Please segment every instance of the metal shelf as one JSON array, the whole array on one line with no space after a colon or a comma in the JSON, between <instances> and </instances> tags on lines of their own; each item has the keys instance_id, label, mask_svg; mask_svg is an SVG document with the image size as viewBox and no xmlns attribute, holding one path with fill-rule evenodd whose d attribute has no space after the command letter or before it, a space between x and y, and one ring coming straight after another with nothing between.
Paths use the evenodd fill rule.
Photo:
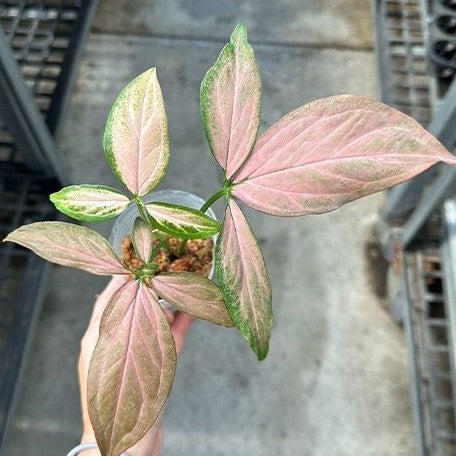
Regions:
<instances>
[{"instance_id":1,"label":"metal shelf","mask_svg":"<svg viewBox=\"0 0 456 456\"><path fill-rule=\"evenodd\" d=\"M29 251L13 244L7 243L0 246L0 411L0 448L11 414L17 392L20 371L33 336L33 330L37 320L45 287L48 264ZM2 239L17 226L36 221L56 219L56 213L44 192L45 188L51 190L55 184L33 176L17 175L4 176L0 172L0 239ZM20 178L21 188L16 185Z\"/></svg>"},{"instance_id":2,"label":"metal shelf","mask_svg":"<svg viewBox=\"0 0 456 456\"><path fill-rule=\"evenodd\" d=\"M404 322L408 341L409 363L411 368L417 443L418 443L417 454L424 456L432 455L447 456L456 454L456 445L453 373L453 350L449 314L449 304L444 292L446 282L441 251L435 245L423 246L418 250L407 252L405 260L406 266L406 279L409 299Z\"/></svg>"},{"instance_id":3,"label":"metal shelf","mask_svg":"<svg viewBox=\"0 0 456 456\"><path fill-rule=\"evenodd\" d=\"M432 111L431 83L429 78L425 47L425 33L419 0L374 0L374 9L376 21L376 48L379 65L381 93L384 102L411 116L424 125L430 122Z\"/></svg>"},{"instance_id":4,"label":"metal shelf","mask_svg":"<svg viewBox=\"0 0 456 456\"><path fill-rule=\"evenodd\" d=\"M95 2L90 0L5 0L0 2L0 24L8 40L13 57L20 67L25 82L31 91L37 107L44 115L50 130L54 136L62 122L62 115L65 109L74 75L74 69L84 42L93 15Z\"/></svg>"},{"instance_id":5,"label":"metal shelf","mask_svg":"<svg viewBox=\"0 0 456 456\"><path fill-rule=\"evenodd\" d=\"M56 220L57 214L48 197L49 194L68 182L59 161L56 140L62 124L75 72L96 7L97 0L0 0L0 92L2 99L0 106L0 240L20 225L41 220ZM48 264L35 256L31 252L9 243L0 243L0 450L6 438L35 326L38 318L45 289Z\"/></svg>"},{"instance_id":6,"label":"metal shelf","mask_svg":"<svg viewBox=\"0 0 456 456\"><path fill-rule=\"evenodd\" d=\"M403 248L405 298L401 298L409 361L416 435L416 454L420 456L448 456L456 454L456 369L455 347L456 331L456 273L452 272L456 264L456 205L450 201L445 202L456 190L456 171L450 167L442 168L435 167L410 181L393 189L389 193L378 224L382 237L389 245L383 246L386 253L399 245ZM383 101L409 115L428 128L450 151L456 146L456 85L453 81L456 71L451 60L445 60L436 55L436 43L442 41L438 20L442 15L454 14L456 27L456 2L452 0L373 0L376 19L376 44ZM448 41L455 41L456 56L456 29L454 35L444 37Z\"/></svg>"}]
</instances>

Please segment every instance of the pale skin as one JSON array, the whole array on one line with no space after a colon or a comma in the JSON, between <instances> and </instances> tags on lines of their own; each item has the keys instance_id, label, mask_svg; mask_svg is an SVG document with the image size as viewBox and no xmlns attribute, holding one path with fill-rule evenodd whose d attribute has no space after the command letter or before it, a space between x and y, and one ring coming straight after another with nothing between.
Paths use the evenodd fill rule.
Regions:
<instances>
[{"instance_id":1,"label":"pale skin","mask_svg":"<svg viewBox=\"0 0 456 456\"><path fill-rule=\"evenodd\" d=\"M88 412L87 395L87 381L90 359L94 350L98 337L100 320L104 309L115 291L125 279L119 276L113 278L104 291L100 294L96 300L92 316L88 328L81 341L81 348L78 365L78 373L81 396L81 401L83 428L81 443L92 443L96 441L93 429L90 420ZM163 428L160 416L159 420L137 444L127 451L130 456L160 456L162 452L163 436ZM168 310L165 312L173 334L177 352L179 355L183 348L186 335L193 320L192 317L184 313L177 312L174 314ZM84 456L100 456L100 452L96 449L79 452Z\"/></svg>"}]
</instances>

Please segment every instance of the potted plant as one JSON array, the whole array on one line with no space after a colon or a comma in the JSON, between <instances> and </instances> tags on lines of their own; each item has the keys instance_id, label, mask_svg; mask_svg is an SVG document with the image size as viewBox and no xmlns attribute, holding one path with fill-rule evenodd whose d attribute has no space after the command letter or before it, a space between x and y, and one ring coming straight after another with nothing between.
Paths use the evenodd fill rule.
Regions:
<instances>
[{"instance_id":1,"label":"potted plant","mask_svg":"<svg viewBox=\"0 0 456 456\"><path fill-rule=\"evenodd\" d=\"M273 319L270 284L262 252L237 200L267 214L285 217L325 213L353 200L403 182L438 162L456 165L456 159L430 134L411 118L371 98L346 95L319 99L303 106L285 116L257 138L260 120L261 80L253 50L247 40L246 27L238 25L213 67L209 69L201 85L201 118L211 151L223 170L224 184L198 209L162 201L148 201L145 196L160 183L167 171L169 150L166 113L155 69L145 71L124 88L116 100L108 117L104 139L104 150L108 164L127 192L96 185L69 186L50 196L58 210L76 219L88 222L107 220L134 206L139 214L132 225L131 240L137 261L131 265L113 251L108 242L93 230L77 225L60 222L40 222L20 227L5 239L29 248L47 260L99 274L124 276L125 280L110 300L101 319L99 339L89 368L88 397L90 415L100 450L104 456L117 456L137 442L153 425L163 408L172 386L176 362L174 342L159 300L163 298L178 309L222 326L239 328L260 360L266 358ZM192 272L161 272L157 256L174 249L172 255L178 259L192 239L206 239L218 234L215 250L216 283ZM226 200L226 218L220 223L205 213L220 197Z\"/></svg>"},{"instance_id":2,"label":"potted plant","mask_svg":"<svg viewBox=\"0 0 456 456\"><path fill-rule=\"evenodd\" d=\"M189 271L194 272L210 279L214 277L214 269L213 255L217 236L213 234L212 238L198 239L182 242L180 238L172 235L168 241L168 236L164 235L161 240L166 240L166 248L161 250L161 256L155 259L162 262L161 272L182 271ZM134 262L139 261L132 245L131 235L135 220L140 216L136 205L131 205L117 218L109 238L109 242L116 254L128 263L128 258L132 256ZM151 192L143 198L144 203L163 202L198 209L202 207L205 202L201 197L188 192L177 190L162 190ZM212 219L216 220L216 215L210 207L205 213ZM155 230L156 237L161 235L160 230Z\"/></svg>"}]
</instances>

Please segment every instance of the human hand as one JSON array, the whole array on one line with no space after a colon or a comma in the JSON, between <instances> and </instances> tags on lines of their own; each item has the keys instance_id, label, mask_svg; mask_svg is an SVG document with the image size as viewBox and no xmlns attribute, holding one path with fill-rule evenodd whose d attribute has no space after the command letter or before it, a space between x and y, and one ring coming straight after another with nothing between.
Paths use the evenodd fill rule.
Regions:
<instances>
[{"instance_id":1,"label":"human hand","mask_svg":"<svg viewBox=\"0 0 456 456\"><path fill-rule=\"evenodd\" d=\"M102 314L113 293L118 289L125 280L124 277L116 276L110 282L103 292L99 295L95 303L93 313L88 328L81 341L81 348L78 365L78 373L81 397L81 402L83 426L83 432L81 443L90 443L96 441L95 436L90 420L88 412L87 393L87 383L89 364L99 336L99 327ZM142 439L130 449L128 450L128 454L132 456L160 456L162 448L163 438L163 430L160 416L157 421ZM164 310L173 333L177 354L180 354L184 346L185 338L192 322L194 318L186 314L178 312L174 313L169 310ZM85 450L80 453L86 456L100 456L100 452L96 449L92 450Z\"/></svg>"}]
</instances>

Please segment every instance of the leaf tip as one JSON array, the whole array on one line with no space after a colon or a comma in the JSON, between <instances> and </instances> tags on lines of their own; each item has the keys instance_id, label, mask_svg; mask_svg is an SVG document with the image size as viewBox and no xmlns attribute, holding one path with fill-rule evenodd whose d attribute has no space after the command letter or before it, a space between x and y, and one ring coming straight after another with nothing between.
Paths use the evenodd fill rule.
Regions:
<instances>
[{"instance_id":1,"label":"leaf tip","mask_svg":"<svg viewBox=\"0 0 456 456\"><path fill-rule=\"evenodd\" d=\"M49 199L57 210L62 211L60 212L65 213L62 209L62 205L58 203L60 203L59 198L61 195L61 189L59 192L55 192L49 195Z\"/></svg>"},{"instance_id":2,"label":"leaf tip","mask_svg":"<svg viewBox=\"0 0 456 456\"><path fill-rule=\"evenodd\" d=\"M238 40L246 43L248 40L247 28L246 25L240 23L236 25L236 26L230 37L230 43L235 44Z\"/></svg>"},{"instance_id":3,"label":"leaf tip","mask_svg":"<svg viewBox=\"0 0 456 456\"><path fill-rule=\"evenodd\" d=\"M447 156L441 161L443 161L447 164L451 166L456 166L456 157L451 154L449 154L448 158Z\"/></svg>"},{"instance_id":4,"label":"leaf tip","mask_svg":"<svg viewBox=\"0 0 456 456\"><path fill-rule=\"evenodd\" d=\"M20 230L20 227L18 228L10 233L4 238L3 238L2 242L13 242L17 243L16 233Z\"/></svg>"},{"instance_id":5,"label":"leaf tip","mask_svg":"<svg viewBox=\"0 0 456 456\"><path fill-rule=\"evenodd\" d=\"M270 336L270 330L272 326L273 325L271 324L269 329L269 333L266 339L261 341L256 338L250 338L249 336L250 341L250 345L255 354L257 355L258 361L262 361L265 360L269 352ZM272 323L272 320L270 320L271 322Z\"/></svg>"},{"instance_id":6,"label":"leaf tip","mask_svg":"<svg viewBox=\"0 0 456 456\"><path fill-rule=\"evenodd\" d=\"M269 349L268 351L269 346L265 351L255 351L256 355L257 355L258 361L264 361L267 356Z\"/></svg>"},{"instance_id":7,"label":"leaf tip","mask_svg":"<svg viewBox=\"0 0 456 456\"><path fill-rule=\"evenodd\" d=\"M273 319L272 315L268 318L263 319L266 323L265 331L261 337L257 334L255 334L249 326L238 322L236 316L231 315L233 320L234 324L249 343L252 350L256 355L259 361L263 361L267 356L269 351L270 337L271 331L273 324Z\"/></svg>"},{"instance_id":8,"label":"leaf tip","mask_svg":"<svg viewBox=\"0 0 456 456\"><path fill-rule=\"evenodd\" d=\"M155 67L151 67L143 72L142 75L144 78L153 79L155 80L158 79L157 76L157 68Z\"/></svg>"}]
</instances>

